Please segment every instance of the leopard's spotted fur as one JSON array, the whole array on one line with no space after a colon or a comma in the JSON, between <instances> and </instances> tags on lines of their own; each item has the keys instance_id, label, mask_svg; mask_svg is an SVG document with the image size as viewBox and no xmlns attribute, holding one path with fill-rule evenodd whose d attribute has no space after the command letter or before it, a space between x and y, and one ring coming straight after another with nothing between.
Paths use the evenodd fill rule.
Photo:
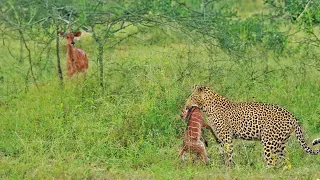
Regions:
<instances>
[{"instance_id":1,"label":"leopard's spotted fur","mask_svg":"<svg viewBox=\"0 0 320 180\"><path fill-rule=\"evenodd\" d=\"M216 128L216 132L219 139L224 150L225 160L226 165L229 166L232 158L233 149L232 138L239 138L249 140L260 140L264 147L264 154L266 165L275 165L276 162L275 155L279 155L282 161L285 156L285 144L294 130L300 144L308 154L319 154L319 149L315 150L311 149L305 142L301 128L298 124L297 120L290 112L279 106L271 104L252 102L233 102L218 94L208 87L195 87L192 94L191 94L186 103L185 108L189 107L196 106L202 109L207 115L208 119L212 126ZM320 138L313 140L313 145L320 143Z\"/></svg>"}]
</instances>

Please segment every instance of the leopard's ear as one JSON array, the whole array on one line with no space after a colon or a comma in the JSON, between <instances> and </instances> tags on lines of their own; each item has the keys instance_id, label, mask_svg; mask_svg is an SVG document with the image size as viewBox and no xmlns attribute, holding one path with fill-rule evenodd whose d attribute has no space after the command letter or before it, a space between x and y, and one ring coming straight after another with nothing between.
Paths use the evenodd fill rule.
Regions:
<instances>
[{"instance_id":1,"label":"leopard's ear","mask_svg":"<svg viewBox=\"0 0 320 180\"><path fill-rule=\"evenodd\" d=\"M192 90L193 92L196 88L197 90L198 85L194 85L192 86Z\"/></svg>"},{"instance_id":2,"label":"leopard's ear","mask_svg":"<svg viewBox=\"0 0 320 180\"><path fill-rule=\"evenodd\" d=\"M203 86L195 85L193 87L193 91L196 91L201 92L205 89L204 88Z\"/></svg>"},{"instance_id":3,"label":"leopard's ear","mask_svg":"<svg viewBox=\"0 0 320 180\"><path fill-rule=\"evenodd\" d=\"M197 90L200 86L196 84L194 86L193 84L192 90Z\"/></svg>"}]
</instances>

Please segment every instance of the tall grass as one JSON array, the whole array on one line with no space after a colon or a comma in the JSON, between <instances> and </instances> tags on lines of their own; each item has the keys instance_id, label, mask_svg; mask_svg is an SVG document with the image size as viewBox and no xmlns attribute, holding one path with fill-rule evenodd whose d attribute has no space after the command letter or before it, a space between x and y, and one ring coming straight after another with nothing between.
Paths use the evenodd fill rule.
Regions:
<instances>
[{"instance_id":1,"label":"tall grass","mask_svg":"<svg viewBox=\"0 0 320 180\"><path fill-rule=\"evenodd\" d=\"M4 61L0 62L3 77L0 104L0 179L46 179L50 178L73 179L83 178L104 179L118 178L123 179L187 179L191 178L218 179L313 179L320 178L320 156L311 156L304 152L293 135L288 142L288 162L286 167L265 169L263 158L263 149L259 142L235 140L234 168L228 169L224 166L219 147L212 139L208 150L211 160L210 165L206 166L198 162L181 163L177 156L178 150L182 144L182 136L185 124L178 116L194 84L204 84L212 87L221 94L235 101L256 101L279 104L287 109L297 117L304 128L308 142L320 135L319 104L320 96L319 71L309 68L301 74L299 59L304 58L298 55L292 57L278 59L271 55L267 55L268 61L261 57L249 59L260 52L253 50L248 56L238 60L231 59L222 52L217 50L212 59L202 46L195 46L187 43L153 44L130 41L105 54L105 91L100 90L97 68L97 54L92 45L88 43L92 40L88 37L80 45L89 54L90 66L86 80L65 80L63 86L59 83L54 70L48 67L48 74L37 73L38 81L38 88L31 82L25 80L28 64L15 62L5 49L0 47ZM266 66L273 71L269 73L263 73ZM41 68L36 68L36 72L40 72Z\"/></svg>"}]
</instances>

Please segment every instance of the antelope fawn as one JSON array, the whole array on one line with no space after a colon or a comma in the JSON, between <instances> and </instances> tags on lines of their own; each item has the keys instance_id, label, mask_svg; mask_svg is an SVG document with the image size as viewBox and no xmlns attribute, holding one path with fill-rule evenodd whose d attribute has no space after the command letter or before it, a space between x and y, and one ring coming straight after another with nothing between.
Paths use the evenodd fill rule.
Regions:
<instances>
[{"instance_id":1,"label":"antelope fawn","mask_svg":"<svg viewBox=\"0 0 320 180\"><path fill-rule=\"evenodd\" d=\"M74 41L74 37L78 37L81 36L81 32L71 33L65 33L61 32L60 35L64 37L65 37L66 41L67 49L67 65L68 75L70 79L75 73L82 72L84 75L85 77L88 67L88 58L86 54L82 49L76 48L73 47L75 43Z\"/></svg>"},{"instance_id":2,"label":"antelope fawn","mask_svg":"<svg viewBox=\"0 0 320 180\"><path fill-rule=\"evenodd\" d=\"M204 140L206 146L208 146L208 143L205 137L205 135L202 129L202 128L206 128L209 129L212 134L217 142L219 143L218 139L214 133L211 127L206 123L205 122L200 110L198 107L192 107L189 109L184 109L181 114L181 118L182 118L188 121L188 122L184 135L183 147L181 149L179 153L179 158L180 156L182 161L185 161L184 152L187 151L197 154L197 155L206 165L209 161L209 160L204 144L200 139L200 136L202 136Z\"/></svg>"}]
</instances>

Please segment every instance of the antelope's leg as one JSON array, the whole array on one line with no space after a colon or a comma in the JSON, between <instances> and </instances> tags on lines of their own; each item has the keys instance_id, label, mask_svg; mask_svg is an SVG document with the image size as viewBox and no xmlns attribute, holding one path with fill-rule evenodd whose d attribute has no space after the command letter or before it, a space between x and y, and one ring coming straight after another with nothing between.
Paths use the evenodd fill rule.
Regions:
<instances>
[{"instance_id":1,"label":"antelope's leg","mask_svg":"<svg viewBox=\"0 0 320 180\"><path fill-rule=\"evenodd\" d=\"M203 130L201 130L201 134L203 139L204 139L205 146L208 147L208 142L205 136L205 134Z\"/></svg>"},{"instance_id":2,"label":"antelope's leg","mask_svg":"<svg viewBox=\"0 0 320 180\"><path fill-rule=\"evenodd\" d=\"M181 161L185 162L183 161L185 161L185 157L184 153L186 150L186 145L183 145L183 146L180 151L179 154L179 158L181 158Z\"/></svg>"},{"instance_id":3,"label":"antelope's leg","mask_svg":"<svg viewBox=\"0 0 320 180\"><path fill-rule=\"evenodd\" d=\"M214 138L216 142L221 143L221 142L216 135L211 127L211 126L204 122L203 124L203 128L204 127L210 131Z\"/></svg>"}]
</instances>

